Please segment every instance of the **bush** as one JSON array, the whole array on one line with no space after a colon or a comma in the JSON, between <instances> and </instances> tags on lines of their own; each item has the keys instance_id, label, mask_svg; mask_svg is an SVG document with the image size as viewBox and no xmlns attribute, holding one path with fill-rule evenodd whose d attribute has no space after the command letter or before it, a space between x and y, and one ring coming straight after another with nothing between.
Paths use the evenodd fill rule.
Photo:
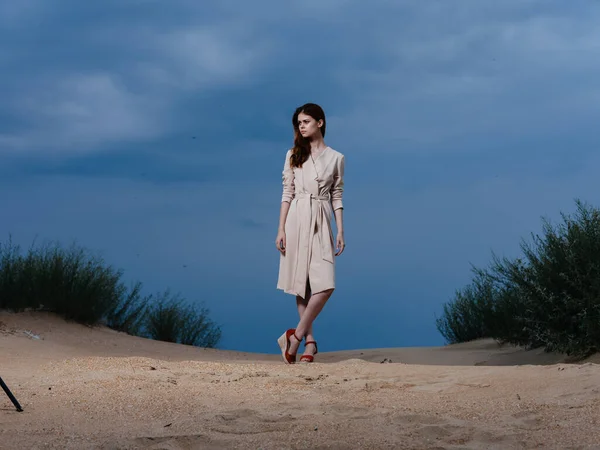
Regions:
<instances>
[{"instance_id":1,"label":"bush","mask_svg":"<svg viewBox=\"0 0 600 450\"><path fill-rule=\"evenodd\" d=\"M157 300L151 305L148 312L147 331L150 338L165 341L211 348L216 346L221 336L221 329L208 318L210 312L205 308L198 309L193 306L184 304L183 300L178 295L172 296L169 291L158 295Z\"/></svg>"},{"instance_id":2,"label":"bush","mask_svg":"<svg viewBox=\"0 0 600 450\"><path fill-rule=\"evenodd\" d=\"M37 247L33 246L25 253L9 239L7 244L0 243L0 308L18 312L28 309L42 309L54 312L68 320L88 325L105 324L110 328L130 334L198 346L215 347L221 336L220 328L209 319L207 309L184 305L180 297L171 297L168 291L158 296L158 302L153 304L152 295L142 296L142 283L135 283L128 289L121 280L123 273L106 264L102 258L91 254L89 250L73 245L66 250L56 243Z\"/></svg>"},{"instance_id":3,"label":"bush","mask_svg":"<svg viewBox=\"0 0 600 450\"><path fill-rule=\"evenodd\" d=\"M22 311L28 308L51 310L69 320L90 325L97 323L119 303L120 286L119 281L122 273L107 265L101 258L93 256L86 250L74 245L65 251L57 244L47 244L37 249L32 246L26 254L22 254L20 247L14 245L10 239L7 245L0 245L0 308Z\"/></svg>"},{"instance_id":4,"label":"bush","mask_svg":"<svg viewBox=\"0 0 600 450\"><path fill-rule=\"evenodd\" d=\"M443 305L443 314L441 318L436 319L437 328L449 343L459 343L490 336L493 325L493 305L495 292L489 280L479 274L472 284L456 291L454 301Z\"/></svg>"},{"instance_id":5,"label":"bush","mask_svg":"<svg viewBox=\"0 0 600 450\"><path fill-rule=\"evenodd\" d=\"M443 316L437 320L438 331L451 343L462 342L479 337L492 337L502 341L533 348L542 346L548 351L557 351L576 356L583 357L600 350L600 211L576 200L576 212L573 217L561 213L563 223L555 226L543 218L543 236L533 235L531 244L522 241L523 258L511 259L494 257L489 271L474 269L476 276L473 284L456 293L454 300L444 306Z\"/></svg>"},{"instance_id":6,"label":"bush","mask_svg":"<svg viewBox=\"0 0 600 450\"><path fill-rule=\"evenodd\" d=\"M148 301L150 297L142 297L141 292L142 284L138 282L134 284L128 293L123 284L120 286L118 295L119 301L116 306L107 314L106 321L106 325L110 328L130 334L140 336L144 334L144 329L147 321Z\"/></svg>"}]
</instances>

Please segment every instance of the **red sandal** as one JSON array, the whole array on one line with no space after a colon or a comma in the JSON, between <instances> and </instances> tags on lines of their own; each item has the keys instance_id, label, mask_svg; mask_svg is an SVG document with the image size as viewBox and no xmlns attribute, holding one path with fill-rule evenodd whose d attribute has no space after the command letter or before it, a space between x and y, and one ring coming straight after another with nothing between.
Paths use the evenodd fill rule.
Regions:
<instances>
[{"instance_id":1,"label":"red sandal","mask_svg":"<svg viewBox=\"0 0 600 450\"><path fill-rule=\"evenodd\" d=\"M279 337L277 341L281 349L284 361L288 364L294 364L296 361L296 354L290 354L289 351L291 345L290 338L293 335L300 343L302 339L299 339L295 334L295 329L288 329L284 334Z\"/></svg>"},{"instance_id":2,"label":"red sandal","mask_svg":"<svg viewBox=\"0 0 600 450\"><path fill-rule=\"evenodd\" d=\"M311 355L304 355L300 358L300 362L306 362L311 363L314 361L314 357L318 352L317 342L315 341L306 341L305 343L305 347L310 344L314 344L315 348L315 352Z\"/></svg>"}]
</instances>

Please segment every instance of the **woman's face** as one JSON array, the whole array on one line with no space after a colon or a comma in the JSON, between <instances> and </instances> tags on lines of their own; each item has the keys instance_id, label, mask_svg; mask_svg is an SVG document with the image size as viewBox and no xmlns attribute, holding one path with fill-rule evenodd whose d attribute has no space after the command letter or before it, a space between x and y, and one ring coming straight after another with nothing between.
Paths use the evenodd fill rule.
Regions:
<instances>
[{"instance_id":1,"label":"woman's face","mask_svg":"<svg viewBox=\"0 0 600 450\"><path fill-rule=\"evenodd\" d=\"M322 125L322 121L317 121L312 117L301 112L298 116L298 126L300 134L305 138L310 139L321 137L321 133L320 128Z\"/></svg>"}]
</instances>

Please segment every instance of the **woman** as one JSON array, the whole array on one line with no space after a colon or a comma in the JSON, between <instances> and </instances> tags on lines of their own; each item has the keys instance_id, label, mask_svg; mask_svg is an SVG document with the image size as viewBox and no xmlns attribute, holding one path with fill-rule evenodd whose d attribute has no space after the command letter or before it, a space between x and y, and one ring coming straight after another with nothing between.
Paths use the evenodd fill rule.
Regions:
<instances>
[{"instance_id":1,"label":"woman","mask_svg":"<svg viewBox=\"0 0 600 450\"><path fill-rule=\"evenodd\" d=\"M318 350L313 331L313 322L335 289L335 256L341 255L345 247L343 224L342 192L344 185L344 156L325 144L324 139L326 128L325 114L319 105L308 103L296 109L292 121L294 129L294 147L287 152L283 172L283 191L276 245L281 254L277 288L295 296L300 319L296 328L288 329L278 340L284 361L289 364L296 363L296 355L301 342L305 338L305 349L300 362L313 362ZM334 254L334 242L331 224L332 215L335 215L337 235Z\"/></svg>"}]
</instances>

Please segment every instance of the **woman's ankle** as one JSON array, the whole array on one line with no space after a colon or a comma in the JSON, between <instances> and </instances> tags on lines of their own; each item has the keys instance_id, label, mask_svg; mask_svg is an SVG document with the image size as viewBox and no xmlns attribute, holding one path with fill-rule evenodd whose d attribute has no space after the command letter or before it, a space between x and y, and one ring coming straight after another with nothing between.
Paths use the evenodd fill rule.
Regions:
<instances>
[{"instance_id":1,"label":"woman's ankle","mask_svg":"<svg viewBox=\"0 0 600 450\"><path fill-rule=\"evenodd\" d=\"M317 349L316 345L312 342L309 341L314 341L313 339L309 340L308 338L306 342L310 342L306 344L305 343L304 354L311 355L315 354Z\"/></svg>"},{"instance_id":2,"label":"woman's ankle","mask_svg":"<svg viewBox=\"0 0 600 450\"><path fill-rule=\"evenodd\" d=\"M293 349L292 353L296 353L300 346L302 340L298 338L298 337L295 333L291 335L289 339L290 341L290 348Z\"/></svg>"}]
</instances>

